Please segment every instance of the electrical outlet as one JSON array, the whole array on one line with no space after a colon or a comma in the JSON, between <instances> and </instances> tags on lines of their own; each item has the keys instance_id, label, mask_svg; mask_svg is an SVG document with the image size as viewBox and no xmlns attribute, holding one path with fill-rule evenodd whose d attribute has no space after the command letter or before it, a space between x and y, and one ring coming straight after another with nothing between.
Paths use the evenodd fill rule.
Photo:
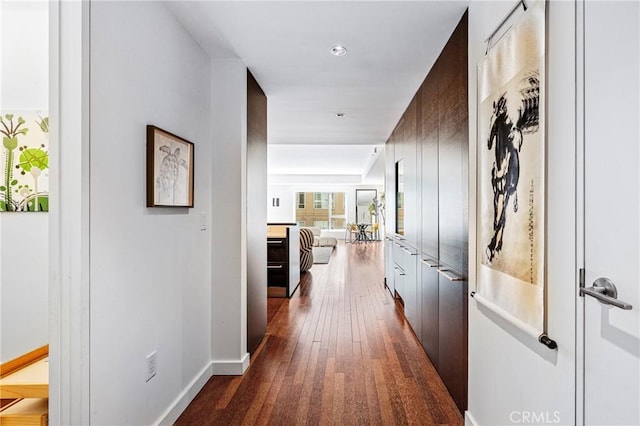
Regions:
<instances>
[{"instance_id":1,"label":"electrical outlet","mask_svg":"<svg viewBox=\"0 0 640 426\"><path fill-rule=\"evenodd\" d=\"M156 352L155 350L146 357L147 372L146 383L150 380L156 375L157 371L157 351Z\"/></svg>"}]
</instances>

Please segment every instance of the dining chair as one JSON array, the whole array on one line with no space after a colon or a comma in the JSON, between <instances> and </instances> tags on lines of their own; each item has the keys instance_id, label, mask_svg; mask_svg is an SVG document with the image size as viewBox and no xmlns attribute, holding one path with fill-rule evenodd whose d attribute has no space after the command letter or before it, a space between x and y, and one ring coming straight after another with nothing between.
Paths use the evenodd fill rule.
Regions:
<instances>
[{"instance_id":1,"label":"dining chair","mask_svg":"<svg viewBox=\"0 0 640 426\"><path fill-rule=\"evenodd\" d=\"M356 223L348 223L346 224L345 235L345 243L354 243L353 238L355 234L356 238L359 231ZM347 240L347 236L348 234L348 238Z\"/></svg>"},{"instance_id":2,"label":"dining chair","mask_svg":"<svg viewBox=\"0 0 640 426\"><path fill-rule=\"evenodd\" d=\"M368 235L371 241L377 241L378 237L379 223L376 223L372 224L370 229L368 229L365 231Z\"/></svg>"}]
</instances>

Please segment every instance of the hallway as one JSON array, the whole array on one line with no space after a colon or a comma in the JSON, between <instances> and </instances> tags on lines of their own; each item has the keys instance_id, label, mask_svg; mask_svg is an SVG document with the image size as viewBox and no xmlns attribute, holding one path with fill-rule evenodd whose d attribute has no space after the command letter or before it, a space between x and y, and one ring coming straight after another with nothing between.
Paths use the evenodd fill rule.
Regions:
<instances>
[{"instance_id":1,"label":"hallway","mask_svg":"<svg viewBox=\"0 0 640 426\"><path fill-rule=\"evenodd\" d=\"M412 331L396 308L393 298L383 284L383 242L366 244L338 244L328 265L316 264L309 272L302 275L300 287L290 300L285 300L270 321L265 338L251 358L251 366L244 376L214 376L206 385L177 421L177 425L217 424L462 424L463 419Z\"/></svg>"}]
</instances>

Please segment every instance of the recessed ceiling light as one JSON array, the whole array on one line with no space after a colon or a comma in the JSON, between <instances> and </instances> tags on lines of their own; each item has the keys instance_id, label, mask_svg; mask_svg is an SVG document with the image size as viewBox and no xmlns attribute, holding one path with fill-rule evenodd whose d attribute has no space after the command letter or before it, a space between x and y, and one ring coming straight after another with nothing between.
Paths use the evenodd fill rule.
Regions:
<instances>
[{"instance_id":1,"label":"recessed ceiling light","mask_svg":"<svg viewBox=\"0 0 640 426\"><path fill-rule=\"evenodd\" d=\"M338 45L335 46L331 48L331 53L336 56L342 56L346 54L347 53L347 49L345 47Z\"/></svg>"},{"instance_id":2,"label":"recessed ceiling light","mask_svg":"<svg viewBox=\"0 0 640 426\"><path fill-rule=\"evenodd\" d=\"M346 116L346 113L340 112L341 113L336 113L336 117L341 118Z\"/></svg>"}]
</instances>

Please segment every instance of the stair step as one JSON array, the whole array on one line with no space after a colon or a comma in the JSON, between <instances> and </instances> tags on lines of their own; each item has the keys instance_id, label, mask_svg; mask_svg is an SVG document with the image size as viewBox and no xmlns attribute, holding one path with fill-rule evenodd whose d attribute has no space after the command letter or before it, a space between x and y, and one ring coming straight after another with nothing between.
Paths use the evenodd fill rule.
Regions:
<instances>
[{"instance_id":1,"label":"stair step","mask_svg":"<svg viewBox=\"0 0 640 426\"><path fill-rule=\"evenodd\" d=\"M4 408L0 412L0 423L3 426L48 426L48 398L25 398L19 399Z\"/></svg>"},{"instance_id":2,"label":"stair step","mask_svg":"<svg viewBox=\"0 0 640 426\"><path fill-rule=\"evenodd\" d=\"M45 358L28 365L25 367L15 371L0 379L0 398L48 398L48 379L49 371L48 358Z\"/></svg>"}]
</instances>

